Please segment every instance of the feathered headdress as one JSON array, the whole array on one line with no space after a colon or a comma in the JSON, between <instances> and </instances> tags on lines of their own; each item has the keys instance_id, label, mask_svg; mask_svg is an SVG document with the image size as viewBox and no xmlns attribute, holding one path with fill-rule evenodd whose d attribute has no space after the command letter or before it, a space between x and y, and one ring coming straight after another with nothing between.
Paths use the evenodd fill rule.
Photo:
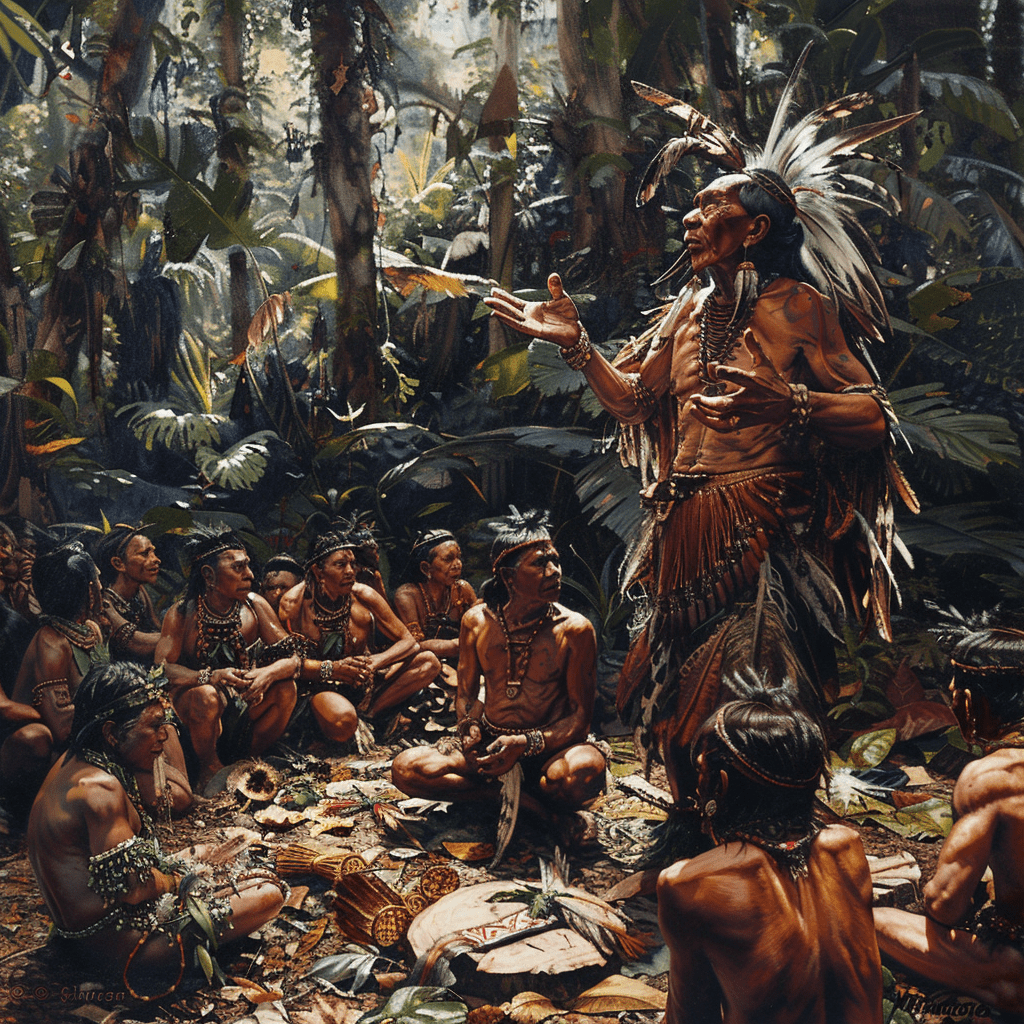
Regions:
<instances>
[{"instance_id":1,"label":"feathered headdress","mask_svg":"<svg viewBox=\"0 0 1024 1024\"><path fill-rule=\"evenodd\" d=\"M685 155L698 155L727 171L742 173L778 203L791 209L804 234L800 254L812 282L850 315L868 337L880 337L880 329L888 329L888 318L881 290L864 256L875 253L873 243L856 218L852 205L859 202L891 212L898 210L897 200L882 186L843 166L843 161L878 158L859 152L856 148L911 121L919 115L914 113L826 134L828 126L873 102L869 93L854 93L828 103L789 125L797 82L811 45L807 45L799 58L783 91L764 148L742 145L690 105L639 82L632 83L637 94L683 121L684 133L665 145L647 168L637 194L637 206L647 204L665 178ZM685 252L660 280L683 273L683 284L693 276L689 253Z\"/></svg>"}]
</instances>

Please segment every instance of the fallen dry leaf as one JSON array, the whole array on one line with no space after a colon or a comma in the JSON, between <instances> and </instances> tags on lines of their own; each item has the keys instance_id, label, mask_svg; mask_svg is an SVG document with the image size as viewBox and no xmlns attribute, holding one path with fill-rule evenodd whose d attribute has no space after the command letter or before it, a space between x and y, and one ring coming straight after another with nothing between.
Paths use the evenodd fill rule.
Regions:
<instances>
[{"instance_id":1,"label":"fallen dry leaf","mask_svg":"<svg viewBox=\"0 0 1024 1024\"><path fill-rule=\"evenodd\" d=\"M274 804L261 809L254 814L255 821L266 828L277 831L285 831L295 827L306 820L305 814L298 811L289 811Z\"/></svg>"},{"instance_id":2,"label":"fallen dry leaf","mask_svg":"<svg viewBox=\"0 0 1024 1024\"><path fill-rule=\"evenodd\" d=\"M325 932L327 924L327 918L321 918L312 924L309 931L305 934L299 944L296 954L297 959L308 955L321 939Z\"/></svg>"},{"instance_id":3,"label":"fallen dry leaf","mask_svg":"<svg viewBox=\"0 0 1024 1024\"><path fill-rule=\"evenodd\" d=\"M667 1002L667 993L658 990L637 979L625 977L621 975L612 975L581 994L571 1005L571 1009L587 1014L616 1013L630 1011L650 1011L665 1010Z\"/></svg>"},{"instance_id":4,"label":"fallen dry leaf","mask_svg":"<svg viewBox=\"0 0 1024 1024\"><path fill-rule=\"evenodd\" d=\"M517 1024L535 1024L561 1012L548 998L535 992L527 991L516 994L510 1002L502 1006L509 1018Z\"/></svg>"},{"instance_id":5,"label":"fallen dry leaf","mask_svg":"<svg viewBox=\"0 0 1024 1024\"><path fill-rule=\"evenodd\" d=\"M355 818L324 817L319 819L316 824L312 825L310 829L310 837L314 838L320 835L340 830L350 831L355 825Z\"/></svg>"},{"instance_id":6,"label":"fallen dry leaf","mask_svg":"<svg viewBox=\"0 0 1024 1024\"><path fill-rule=\"evenodd\" d=\"M309 886L292 886L289 897L284 906L296 909L301 909L302 904L309 892Z\"/></svg>"},{"instance_id":7,"label":"fallen dry leaf","mask_svg":"<svg viewBox=\"0 0 1024 1024\"><path fill-rule=\"evenodd\" d=\"M244 996L248 1001L254 1004L277 1001L283 998L283 993L278 990L268 989L257 983L243 977L229 976L228 980L241 989Z\"/></svg>"},{"instance_id":8,"label":"fallen dry leaf","mask_svg":"<svg viewBox=\"0 0 1024 1024\"><path fill-rule=\"evenodd\" d=\"M472 842L443 842L442 845L447 852L457 859L464 862L473 862L491 859L494 855L495 849L494 845L490 843Z\"/></svg>"},{"instance_id":9,"label":"fallen dry leaf","mask_svg":"<svg viewBox=\"0 0 1024 1024\"><path fill-rule=\"evenodd\" d=\"M309 1011L292 1011L290 1015L293 1024L354 1024L363 1014L363 1010L353 1006L345 1000L316 991L311 996Z\"/></svg>"}]
</instances>

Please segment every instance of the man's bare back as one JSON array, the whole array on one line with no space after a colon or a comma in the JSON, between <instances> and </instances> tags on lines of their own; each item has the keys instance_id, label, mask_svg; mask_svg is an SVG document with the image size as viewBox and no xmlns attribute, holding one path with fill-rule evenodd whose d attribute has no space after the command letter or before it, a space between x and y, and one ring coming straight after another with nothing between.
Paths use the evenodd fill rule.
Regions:
<instances>
[{"instance_id":1,"label":"man's bare back","mask_svg":"<svg viewBox=\"0 0 1024 1024\"><path fill-rule=\"evenodd\" d=\"M1017 748L1003 748L967 765L962 772L954 788L953 803L957 832L976 840L984 836L989 842L987 864L992 870L993 903L1000 914L1024 927L1024 833L1024 750ZM940 858L935 877L926 887L924 894L932 917L943 923L955 923L964 900L955 897L958 879Z\"/></svg>"},{"instance_id":2,"label":"man's bare back","mask_svg":"<svg viewBox=\"0 0 1024 1024\"><path fill-rule=\"evenodd\" d=\"M681 861L661 873L658 885L659 915L672 957L666 1024L697 1024L724 1021L728 1024L782 1024L813 1021L822 1024L867 1024L881 1019L882 982L871 914L871 886L869 869L858 834L845 826L831 826L818 833L808 857L807 875L794 878L754 843L730 842L691 860Z\"/></svg>"}]
</instances>

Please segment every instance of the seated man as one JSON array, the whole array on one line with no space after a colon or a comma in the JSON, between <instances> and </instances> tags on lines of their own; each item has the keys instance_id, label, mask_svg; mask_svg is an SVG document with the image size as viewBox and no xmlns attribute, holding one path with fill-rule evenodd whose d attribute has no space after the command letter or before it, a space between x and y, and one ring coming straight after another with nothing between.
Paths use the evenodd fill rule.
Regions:
<instances>
[{"instance_id":1,"label":"seated man","mask_svg":"<svg viewBox=\"0 0 1024 1024\"><path fill-rule=\"evenodd\" d=\"M299 562L289 555L274 555L266 564L259 592L266 600L276 615L279 610L280 601L283 595L302 581L305 572Z\"/></svg>"},{"instance_id":2,"label":"seated man","mask_svg":"<svg viewBox=\"0 0 1024 1024\"><path fill-rule=\"evenodd\" d=\"M26 809L52 762L66 745L71 725L75 690L88 669L101 635L94 620L100 616L100 583L95 564L79 542L60 545L38 556L32 564L32 585L43 610L38 627L24 654L10 697L16 714L6 716L6 728L0 752L0 772L8 801L14 810ZM27 705L39 713L35 721L18 709Z\"/></svg>"},{"instance_id":3,"label":"seated man","mask_svg":"<svg viewBox=\"0 0 1024 1024\"><path fill-rule=\"evenodd\" d=\"M588 619L557 603L561 584L561 564L542 515L513 513L500 531L491 548L493 577L482 586L483 602L472 606L463 616L459 645L457 711L460 743L446 738L435 747L414 747L401 752L392 765L393 784L409 795L452 800L496 799L499 795L498 778L521 762L534 795L524 794L524 806L547 815L549 808L576 809L599 792L604 780L605 760L598 749L586 741L592 718L596 685L596 635ZM481 675L485 684L484 700L480 699Z\"/></svg>"},{"instance_id":4,"label":"seated man","mask_svg":"<svg viewBox=\"0 0 1024 1024\"><path fill-rule=\"evenodd\" d=\"M817 780L826 769L827 751L821 731L786 692L775 689L753 692L750 699L727 702L698 729L691 750L698 778L697 795L704 828L716 848L663 870L658 881L659 924L670 953L669 993L665 1024L729 1021L733 1024L814 1021L824 1024L880 1024L882 1017L882 972L872 924L870 870L857 832L844 826L818 827L812 815Z\"/></svg>"},{"instance_id":5,"label":"seated man","mask_svg":"<svg viewBox=\"0 0 1024 1024\"><path fill-rule=\"evenodd\" d=\"M112 660L133 660L148 666L153 664L153 657L160 634L160 622L145 586L154 584L158 577L161 563L152 540L138 529L119 523L102 537L95 548L96 562L103 585L103 608L110 625L108 641Z\"/></svg>"},{"instance_id":6,"label":"seated man","mask_svg":"<svg viewBox=\"0 0 1024 1024\"><path fill-rule=\"evenodd\" d=\"M270 872L234 871L227 884L218 884L216 870L198 863L202 848L193 848L187 856L167 857L161 853L147 808L139 801L133 777L151 771L168 737L170 704L164 692L165 680L129 662L94 667L78 689L69 752L50 771L32 808L26 837L28 856L56 930L68 952L93 971L120 979L130 994L153 998L172 991L191 958L191 946L206 937L190 923L186 898L206 908L219 943L245 936L274 916L283 904L282 885ZM192 798L185 776L168 772L171 799L179 801Z\"/></svg>"},{"instance_id":7,"label":"seated man","mask_svg":"<svg viewBox=\"0 0 1024 1024\"><path fill-rule=\"evenodd\" d=\"M395 609L420 644L421 649L434 653L442 663L442 677L454 687L462 616L476 601L476 596L470 584L461 577L463 567L460 547L454 535L446 530L432 530L418 538L410 554L410 561L418 575L416 581L400 585L394 595Z\"/></svg>"},{"instance_id":8,"label":"seated man","mask_svg":"<svg viewBox=\"0 0 1024 1024\"><path fill-rule=\"evenodd\" d=\"M923 889L924 917L888 907L874 910L879 946L885 955L925 977L980 1000L1007 1014L1024 1014L1024 633L1011 629L985 629L966 636L953 649L953 707L966 740L982 744L987 755L963 768L953 791L954 824L941 849L934 877ZM987 868L992 868L991 903L980 883ZM984 905L975 907L977 896Z\"/></svg>"},{"instance_id":9,"label":"seated man","mask_svg":"<svg viewBox=\"0 0 1024 1024\"><path fill-rule=\"evenodd\" d=\"M309 683L301 688L316 721L326 739L344 743L356 733L359 712L372 717L400 705L434 678L440 667L435 655L420 650L409 631L380 594L370 586L356 582L358 570L354 550L363 540L351 534L330 532L319 536L312 549L306 579L281 598L279 613L282 622L305 641L306 655L300 676ZM375 626L393 643L382 651L374 653L371 644Z\"/></svg>"},{"instance_id":10,"label":"seated man","mask_svg":"<svg viewBox=\"0 0 1024 1024\"><path fill-rule=\"evenodd\" d=\"M155 653L156 664L165 664L173 703L185 726L198 762L198 785L205 785L223 764L264 751L282 735L297 699L293 679L300 668L293 644L264 599L251 591L254 579L245 545L231 532L194 530L190 550L191 569L185 596L167 612Z\"/></svg>"}]
</instances>

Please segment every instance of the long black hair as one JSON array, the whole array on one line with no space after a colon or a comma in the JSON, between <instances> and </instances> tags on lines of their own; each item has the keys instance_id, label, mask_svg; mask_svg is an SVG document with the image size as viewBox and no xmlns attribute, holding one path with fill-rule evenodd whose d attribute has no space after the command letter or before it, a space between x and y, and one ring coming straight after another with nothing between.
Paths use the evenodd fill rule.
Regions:
<instances>
[{"instance_id":1,"label":"long black hair","mask_svg":"<svg viewBox=\"0 0 1024 1024\"><path fill-rule=\"evenodd\" d=\"M750 217L766 215L772 223L765 237L748 251L747 257L755 266L763 285L779 277L785 277L808 283L812 281L802 259L803 230L793 208L774 198L762 187L753 180L740 185L738 200ZM783 180L774 172L761 169L757 172L775 181L782 190L788 191Z\"/></svg>"},{"instance_id":2,"label":"long black hair","mask_svg":"<svg viewBox=\"0 0 1024 1024\"><path fill-rule=\"evenodd\" d=\"M58 546L37 556L33 563L31 573L33 590L44 614L73 620L89 603L89 587L97 580L97 568L93 560L79 541L72 541Z\"/></svg>"},{"instance_id":3,"label":"long black hair","mask_svg":"<svg viewBox=\"0 0 1024 1024\"><path fill-rule=\"evenodd\" d=\"M692 761L704 754L706 771L714 773L724 769L729 777L728 790L718 807L713 823L717 832L746 828L756 834L759 823L787 823L792 832L806 832L812 825L814 796L820 776L827 771L827 745L820 728L804 711L788 686L751 692L746 699L725 703L702 724L691 744Z\"/></svg>"},{"instance_id":4,"label":"long black hair","mask_svg":"<svg viewBox=\"0 0 1024 1024\"><path fill-rule=\"evenodd\" d=\"M189 565L187 586L178 608L184 612L189 605L193 605L206 588L202 573L203 567L208 566L215 568L222 552L233 550L242 550L248 554L248 549L241 537L229 528L212 528L201 526L193 528L190 533L185 552Z\"/></svg>"}]
</instances>

